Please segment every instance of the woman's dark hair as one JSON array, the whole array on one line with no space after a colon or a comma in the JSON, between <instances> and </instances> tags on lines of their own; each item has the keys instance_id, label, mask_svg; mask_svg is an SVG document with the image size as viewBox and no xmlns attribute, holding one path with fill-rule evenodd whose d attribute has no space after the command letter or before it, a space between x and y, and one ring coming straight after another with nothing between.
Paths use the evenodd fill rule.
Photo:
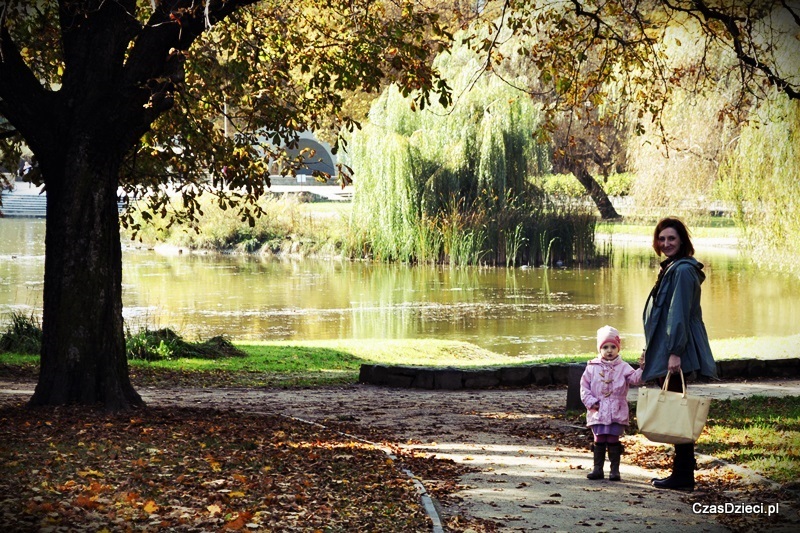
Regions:
<instances>
[{"instance_id":1,"label":"woman's dark hair","mask_svg":"<svg viewBox=\"0 0 800 533\"><path fill-rule=\"evenodd\" d=\"M688 230L684 224L680 219L672 217L666 217L659 221L655 228L652 247L660 257L661 253L659 242L659 236L662 231L667 228L674 228L680 238L681 244L677 257L690 257L694 255L694 248L690 238Z\"/></svg>"}]
</instances>

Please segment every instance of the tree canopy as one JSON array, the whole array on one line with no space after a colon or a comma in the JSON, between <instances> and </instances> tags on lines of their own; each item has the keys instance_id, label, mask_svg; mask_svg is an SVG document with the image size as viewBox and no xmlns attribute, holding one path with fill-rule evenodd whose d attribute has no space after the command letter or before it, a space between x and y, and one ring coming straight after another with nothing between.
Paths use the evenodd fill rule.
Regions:
<instances>
[{"instance_id":1,"label":"tree canopy","mask_svg":"<svg viewBox=\"0 0 800 533\"><path fill-rule=\"evenodd\" d=\"M289 172L314 155L288 156L298 132L315 129L328 120L348 125L351 119L341 113L343 94L355 90L369 92L392 81L422 109L433 97L447 104L449 90L430 65L433 55L450 40L436 12L410 0L303 0L291 3L275 0L59 0L7 0L0 10L0 113L17 133L3 133L4 153L12 153L23 141L36 156L48 197L41 373L32 404L101 403L113 409L142 404L130 384L124 351L121 292L121 249L117 203L119 188L135 195L146 190L150 211L189 220L198 214L197 194L211 188L225 207L237 207L240 216L251 219L259 213L255 200L268 184L267 164L277 161ZM174 192L182 201L173 203Z\"/></svg>"},{"instance_id":2,"label":"tree canopy","mask_svg":"<svg viewBox=\"0 0 800 533\"><path fill-rule=\"evenodd\" d=\"M483 71L513 83L513 74L524 68L530 83L520 88L545 105L555 150L555 166L574 173L605 215L603 197L592 174L605 174L609 166L625 161L629 149L639 158L650 149L673 157L671 164L658 164L668 171L652 177L648 201L657 196L665 198L663 185L674 182L676 160L684 175L712 177L724 151L735 141L735 130L749 120L750 112L759 102L779 96L789 100L800 100L800 3L796 1L730 0L678 0L620 1L573 0L562 2L502 0L491 4L498 16L489 23L488 37L475 29L469 43L486 56ZM700 179L690 184L690 190L708 190L709 180ZM642 136L638 145L619 141L632 135ZM690 160L699 173L686 169L685 162ZM504 45L513 39L517 44L512 52ZM694 132L675 123L693 124Z\"/></svg>"},{"instance_id":3,"label":"tree canopy","mask_svg":"<svg viewBox=\"0 0 800 533\"><path fill-rule=\"evenodd\" d=\"M718 78L727 74L713 68L718 53L729 53L737 60L727 66L738 77L740 93L736 103L764 97L774 89L793 99L800 99L800 73L797 61L798 42L796 35L800 25L800 3L788 0L775 1L759 0L680 0L618 1L572 0L561 2L502 0L501 16L490 23L495 31L489 37L475 38L471 44L487 54L484 69L491 70L513 59L499 49L500 28L509 27L515 36L531 37L521 43L516 53L528 58L537 71L538 85L533 87L539 95L548 96L558 109L574 109L602 103L609 97L609 81L623 81L627 94L640 104L641 112L637 118L658 118L664 99L676 85L713 89ZM680 47L682 42L673 35L675 27L694 27L702 38L696 45L705 52L695 62L681 64L668 55L666 47L673 41ZM637 130L646 126L641 121Z\"/></svg>"}]
</instances>

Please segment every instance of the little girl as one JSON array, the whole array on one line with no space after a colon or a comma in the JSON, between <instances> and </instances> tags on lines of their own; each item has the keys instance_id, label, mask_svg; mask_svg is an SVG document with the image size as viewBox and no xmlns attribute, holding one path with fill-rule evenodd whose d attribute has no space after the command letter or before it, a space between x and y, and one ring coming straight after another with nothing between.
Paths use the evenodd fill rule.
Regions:
<instances>
[{"instance_id":1,"label":"little girl","mask_svg":"<svg viewBox=\"0 0 800 533\"><path fill-rule=\"evenodd\" d=\"M604 326L597 331L597 339L598 357L588 362L581 379L581 399L587 410L587 425L592 429L594 436L594 468L586 477L591 480L604 479L603 466L607 449L610 463L610 481L620 481L619 467L622 451L622 446L619 440L629 422L629 409L627 399L629 385L639 385L645 360L640 357L640 368L635 370L620 358L620 339L618 331L610 326Z\"/></svg>"}]
</instances>

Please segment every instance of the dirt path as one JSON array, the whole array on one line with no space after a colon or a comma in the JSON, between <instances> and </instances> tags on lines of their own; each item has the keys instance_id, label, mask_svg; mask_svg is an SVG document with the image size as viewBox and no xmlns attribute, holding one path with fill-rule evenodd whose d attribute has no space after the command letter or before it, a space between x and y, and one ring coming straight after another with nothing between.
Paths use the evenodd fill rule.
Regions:
<instances>
[{"instance_id":1,"label":"dirt path","mask_svg":"<svg viewBox=\"0 0 800 533\"><path fill-rule=\"evenodd\" d=\"M638 468L624 455L621 470L623 482L587 481L584 474L591 465L587 431L557 417L566 406L566 388L465 391L423 391L355 385L345 387L283 390L223 389L138 389L149 405L208 407L285 415L322 423L337 421L361 426L375 440L393 441L406 450L417 450L471 466L476 470L460 479L460 490L440 504L442 521L464 531L662 531L730 531L711 515L695 514L684 493L654 490L647 481L660 471ZM32 392L33 383L0 382L0 399ZM796 511L784 508L786 524L770 524L769 531L797 531L800 525ZM765 391L742 384L746 387L709 389L708 394L717 397ZM800 381L772 386L776 394L800 394ZM638 436L627 436L631 449Z\"/></svg>"}]
</instances>

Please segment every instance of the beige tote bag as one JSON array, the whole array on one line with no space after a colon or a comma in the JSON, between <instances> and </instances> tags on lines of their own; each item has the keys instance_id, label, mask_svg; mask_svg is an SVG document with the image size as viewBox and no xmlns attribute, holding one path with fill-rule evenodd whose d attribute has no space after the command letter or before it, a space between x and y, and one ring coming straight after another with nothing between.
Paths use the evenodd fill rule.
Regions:
<instances>
[{"instance_id":1,"label":"beige tote bag","mask_svg":"<svg viewBox=\"0 0 800 533\"><path fill-rule=\"evenodd\" d=\"M639 388L636 411L637 421L640 432L652 441L661 443L682 444L695 442L702 432L707 419L710 403L710 399L687 395L684 377L681 370L682 393L667 391L670 374L669 372L661 389L648 389L643 387Z\"/></svg>"}]
</instances>

